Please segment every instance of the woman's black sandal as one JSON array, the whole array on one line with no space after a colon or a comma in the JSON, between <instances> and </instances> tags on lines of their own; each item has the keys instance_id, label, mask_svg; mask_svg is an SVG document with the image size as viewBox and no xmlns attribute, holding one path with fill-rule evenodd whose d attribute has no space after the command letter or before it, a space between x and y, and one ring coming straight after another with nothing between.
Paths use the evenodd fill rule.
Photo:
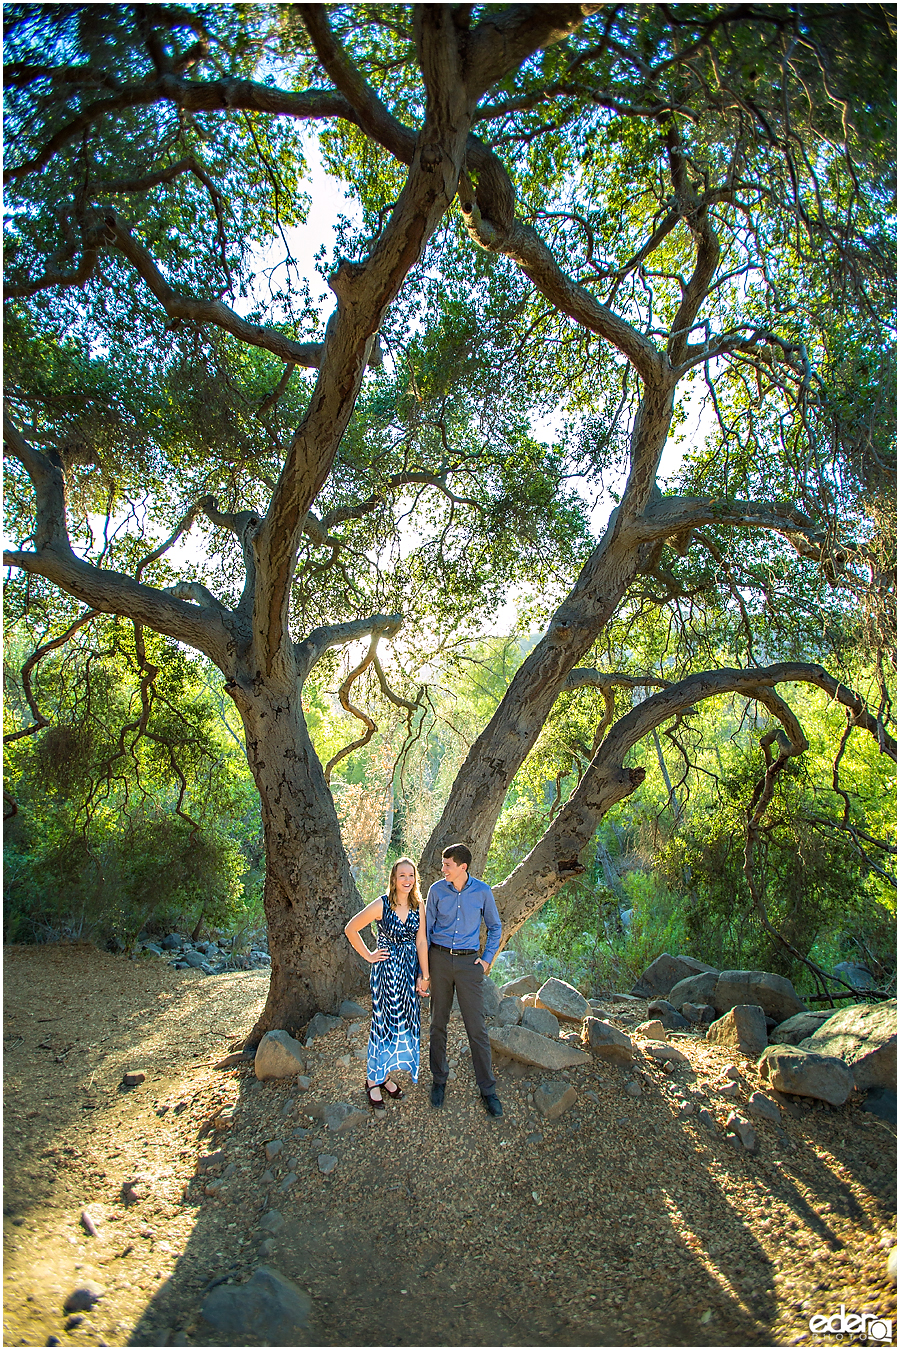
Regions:
<instances>
[{"instance_id":1,"label":"woman's black sandal","mask_svg":"<svg viewBox=\"0 0 900 1350\"><path fill-rule=\"evenodd\" d=\"M387 1087L387 1080L380 1085L381 1089L388 1094L391 1099L398 1100L403 1097L403 1090L397 1085L393 1090Z\"/></svg>"},{"instance_id":2,"label":"woman's black sandal","mask_svg":"<svg viewBox=\"0 0 900 1350\"><path fill-rule=\"evenodd\" d=\"M365 1081L365 1089L369 1105L375 1110L385 1110L385 1104L383 1100L373 1099L372 1092L376 1089L384 1085L369 1085L368 1080Z\"/></svg>"}]
</instances>

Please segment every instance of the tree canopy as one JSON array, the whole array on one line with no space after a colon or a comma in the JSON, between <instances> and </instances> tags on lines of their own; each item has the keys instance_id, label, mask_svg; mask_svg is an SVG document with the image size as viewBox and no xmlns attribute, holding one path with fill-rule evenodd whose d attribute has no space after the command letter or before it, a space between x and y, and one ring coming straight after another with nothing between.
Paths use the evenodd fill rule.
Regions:
<instances>
[{"instance_id":1,"label":"tree canopy","mask_svg":"<svg viewBox=\"0 0 900 1350\"><path fill-rule=\"evenodd\" d=\"M602 704L576 786L531 852L496 889L507 934L584 867L579 858L606 813L644 781L635 749L709 699L738 694L766 711L759 776L746 807L748 882L767 913L753 861L778 778L808 744L789 697L798 682L822 688L855 728L892 753L893 519L893 33L885 7L695 5L18 6L6 13L6 383L10 604L25 629L38 601L52 610L51 639L95 611L131 621L140 688L158 679L144 630L204 653L240 713L263 811L273 986L258 1032L331 1002L352 976L345 960L327 952L356 896L332 800L302 709L302 684L329 649L363 638L370 646L342 687L343 705L366 669L413 729L424 695L401 651L437 647L520 586L544 633L526 654L462 765L421 859L429 880L443 845L465 837L481 869L506 797L561 696L590 689ZM326 168L348 183L361 212L319 262L336 302L326 324L290 249L290 229L316 216L305 163L313 135Z\"/></svg>"}]
</instances>

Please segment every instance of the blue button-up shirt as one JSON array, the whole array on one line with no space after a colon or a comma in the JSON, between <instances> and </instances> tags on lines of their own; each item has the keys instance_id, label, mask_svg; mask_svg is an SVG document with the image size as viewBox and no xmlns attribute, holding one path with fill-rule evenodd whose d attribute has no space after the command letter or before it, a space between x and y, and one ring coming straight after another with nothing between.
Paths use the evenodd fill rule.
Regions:
<instances>
[{"instance_id":1,"label":"blue button-up shirt","mask_svg":"<svg viewBox=\"0 0 900 1350\"><path fill-rule=\"evenodd\" d=\"M499 949L502 927L498 910L490 887L481 880L469 877L460 892L444 877L430 887L426 901L425 916L427 941L447 948L478 951L481 947L481 924L483 919L487 929L487 943L481 959L490 966Z\"/></svg>"}]
</instances>

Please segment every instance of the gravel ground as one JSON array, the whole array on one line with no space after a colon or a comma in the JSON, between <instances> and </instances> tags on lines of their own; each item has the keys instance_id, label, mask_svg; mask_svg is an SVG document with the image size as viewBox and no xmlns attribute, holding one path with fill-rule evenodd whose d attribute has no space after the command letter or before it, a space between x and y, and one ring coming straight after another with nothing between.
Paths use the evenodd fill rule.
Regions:
<instances>
[{"instance_id":1,"label":"gravel ground","mask_svg":"<svg viewBox=\"0 0 900 1350\"><path fill-rule=\"evenodd\" d=\"M759 1152L751 1155L723 1135L724 1119L760 1087L752 1064L738 1056L738 1099L721 1098L713 1086L730 1056L695 1035L672 1038L691 1063L670 1073L643 1057L631 1072L597 1063L553 1076L509 1066L497 1073L504 1118L487 1118L472 1078L461 1023L451 1022L450 1053L459 1063L441 1112L430 1107L428 1075L383 1113L368 1112L362 1088L367 1021L329 1034L309 1053L310 1088L299 1092L295 1081L259 1084L248 1066L216 1071L214 1064L251 1026L265 997L266 975L247 972L208 978L151 960L131 962L81 946L5 950L5 1345L127 1345L215 1345L224 1343L198 1314L204 1290L223 1277L239 1284L263 1261L303 1287L314 1299L309 1345L375 1346L600 1345L834 1345L838 1339L809 1333L809 1318L846 1309L895 1319L894 1290L885 1275L886 1251L895 1241L896 1131L852 1103L838 1111L789 1103L781 1126L755 1121ZM532 1103L541 1081L568 1077L578 1099L557 1121L545 1122ZM106 1291L94 1309L68 1328L62 1302L86 1278ZM309 1112L314 1105L349 1101L362 1117L348 1132L333 1133ZM609 1020L626 1032L646 1016L646 1005L609 1002ZM687 1100L712 1112L714 1129L679 1113ZM121 1074L136 1067L148 1075L139 1088L125 1089ZM258 1223L272 1207L284 1224L270 1235ZM230 1127L218 1131L212 1122L225 1106L235 1108ZM99 1235L88 1236L79 1219L87 1204ZM271 1162L264 1146L275 1139L283 1146ZM627 1080L640 1083L640 1097L627 1095ZM122 1187L138 1182L127 1204Z\"/></svg>"}]
</instances>

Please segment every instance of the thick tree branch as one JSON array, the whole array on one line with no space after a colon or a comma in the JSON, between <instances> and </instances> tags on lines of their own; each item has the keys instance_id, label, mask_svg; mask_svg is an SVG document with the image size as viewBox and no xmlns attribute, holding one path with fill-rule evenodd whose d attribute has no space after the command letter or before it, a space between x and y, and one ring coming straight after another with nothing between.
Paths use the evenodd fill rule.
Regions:
<instances>
[{"instance_id":1,"label":"thick tree branch","mask_svg":"<svg viewBox=\"0 0 900 1350\"><path fill-rule=\"evenodd\" d=\"M835 564L845 562L852 556L864 557L864 550L853 541L849 540L835 548L831 537L810 518L789 503L740 501L705 498L662 497L650 502L634 524L635 531L644 542L687 536L698 527L713 525L769 530L779 534L788 540L800 556L812 560L821 561L826 557Z\"/></svg>"},{"instance_id":2,"label":"thick tree branch","mask_svg":"<svg viewBox=\"0 0 900 1350\"><path fill-rule=\"evenodd\" d=\"M376 615L343 623L318 627L294 647L295 661L298 678L301 686L313 667L329 648L346 645L351 642L367 637L393 637L403 625L403 616L397 613L390 615Z\"/></svg>"},{"instance_id":3,"label":"thick tree branch","mask_svg":"<svg viewBox=\"0 0 900 1350\"><path fill-rule=\"evenodd\" d=\"M568 802L530 855L494 890L504 927L504 942L570 878L582 870L577 858L612 805L632 794L645 778L643 768L625 768L624 757L638 742L675 716L705 699L736 693L763 704L781 725L765 739L764 754L776 742L783 757L801 753L808 747L801 725L776 688L784 683L805 683L817 686L850 710L854 724L874 736L883 752L896 759L896 745L870 713L864 701L818 665L796 662L749 670L725 669L694 674L649 697L619 719L608 733Z\"/></svg>"}]
</instances>

